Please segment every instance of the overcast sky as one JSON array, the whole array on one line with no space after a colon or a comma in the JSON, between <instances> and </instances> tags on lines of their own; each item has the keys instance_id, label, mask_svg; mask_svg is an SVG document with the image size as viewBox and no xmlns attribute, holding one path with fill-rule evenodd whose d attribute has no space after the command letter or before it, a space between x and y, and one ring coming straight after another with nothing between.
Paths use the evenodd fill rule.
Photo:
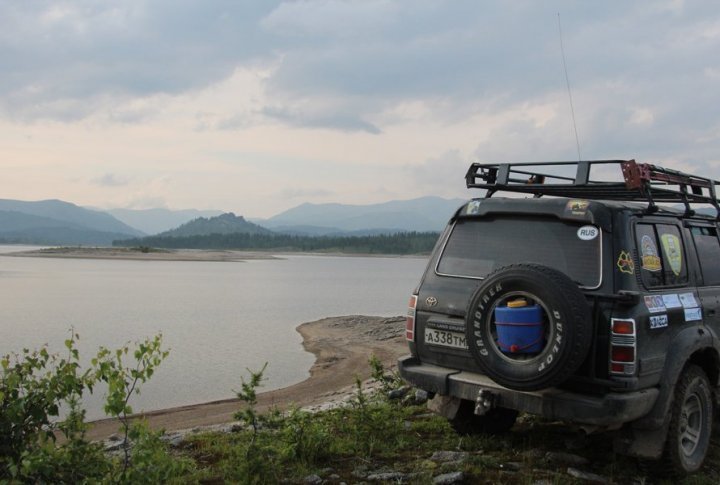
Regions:
<instances>
[{"instance_id":1,"label":"overcast sky","mask_svg":"<svg viewBox=\"0 0 720 485\"><path fill-rule=\"evenodd\" d=\"M31 200L55 198L95 207L220 209L251 217L267 217L304 202L372 203L425 196L470 197L462 176L471 161L573 160L578 158L562 59L558 23L559 15L583 159L632 158L720 178L720 4L714 0L625 2L360 0L242 1L131 0L127 1L0 0L0 198Z\"/></svg>"}]
</instances>

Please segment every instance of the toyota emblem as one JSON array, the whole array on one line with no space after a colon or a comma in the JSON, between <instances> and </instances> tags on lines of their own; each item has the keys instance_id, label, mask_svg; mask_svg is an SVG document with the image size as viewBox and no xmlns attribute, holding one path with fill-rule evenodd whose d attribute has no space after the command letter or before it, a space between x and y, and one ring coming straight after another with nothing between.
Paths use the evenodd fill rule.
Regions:
<instances>
[{"instance_id":1,"label":"toyota emblem","mask_svg":"<svg viewBox=\"0 0 720 485\"><path fill-rule=\"evenodd\" d=\"M425 302L428 307L432 307L436 305L438 302L437 298L433 297L435 296L431 296L427 298Z\"/></svg>"}]
</instances>

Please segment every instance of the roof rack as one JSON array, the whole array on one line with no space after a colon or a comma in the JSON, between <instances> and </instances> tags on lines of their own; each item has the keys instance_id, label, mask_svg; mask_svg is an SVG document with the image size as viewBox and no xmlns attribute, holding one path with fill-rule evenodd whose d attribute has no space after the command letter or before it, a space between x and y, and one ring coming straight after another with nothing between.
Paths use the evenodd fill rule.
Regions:
<instances>
[{"instance_id":1,"label":"roof rack","mask_svg":"<svg viewBox=\"0 0 720 485\"><path fill-rule=\"evenodd\" d=\"M504 191L525 193L540 197L544 195L622 201L648 201L648 213L657 211L656 202L667 202L684 203L687 216L693 215L694 211L690 207L691 203L711 204L715 209L720 220L720 207L715 187L719 182L709 178L701 177L649 164L638 163L634 160L597 160L591 161L542 162L534 163L498 163L492 164L472 163L466 175L467 188L482 188L487 189L486 197L491 197L495 192ZM625 182L614 182L591 180L590 175L591 168L597 165L619 165ZM561 166L575 168L575 177L563 176L533 171L533 167L548 167Z\"/></svg>"}]
</instances>

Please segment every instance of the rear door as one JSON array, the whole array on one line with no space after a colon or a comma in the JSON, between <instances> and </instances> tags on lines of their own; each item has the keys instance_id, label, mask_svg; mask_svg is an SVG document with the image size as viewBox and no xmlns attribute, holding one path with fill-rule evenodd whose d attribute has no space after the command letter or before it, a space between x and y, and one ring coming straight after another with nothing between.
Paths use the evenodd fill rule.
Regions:
<instances>
[{"instance_id":1,"label":"rear door","mask_svg":"<svg viewBox=\"0 0 720 485\"><path fill-rule=\"evenodd\" d=\"M693 245L698 258L702 282L698 282L698 292L704 316L705 323L712 331L716 338L720 332L720 315L718 311L720 307L720 242L717 225L711 224L691 223L689 227Z\"/></svg>"}]
</instances>

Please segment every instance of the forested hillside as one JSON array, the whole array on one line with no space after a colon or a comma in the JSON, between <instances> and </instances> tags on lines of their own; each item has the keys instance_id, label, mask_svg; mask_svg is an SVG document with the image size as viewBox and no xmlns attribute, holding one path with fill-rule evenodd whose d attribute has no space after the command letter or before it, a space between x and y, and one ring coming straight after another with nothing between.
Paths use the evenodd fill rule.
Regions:
<instances>
[{"instance_id":1,"label":"forested hillside","mask_svg":"<svg viewBox=\"0 0 720 485\"><path fill-rule=\"evenodd\" d=\"M277 234L251 234L243 233L221 234L181 237L168 237L154 236L142 238L114 241L113 245L126 247L139 246L180 249L222 249L333 252L379 254L423 254L431 251L439 235L435 232L410 232L389 235L341 237L314 237Z\"/></svg>"}]
</instances>

